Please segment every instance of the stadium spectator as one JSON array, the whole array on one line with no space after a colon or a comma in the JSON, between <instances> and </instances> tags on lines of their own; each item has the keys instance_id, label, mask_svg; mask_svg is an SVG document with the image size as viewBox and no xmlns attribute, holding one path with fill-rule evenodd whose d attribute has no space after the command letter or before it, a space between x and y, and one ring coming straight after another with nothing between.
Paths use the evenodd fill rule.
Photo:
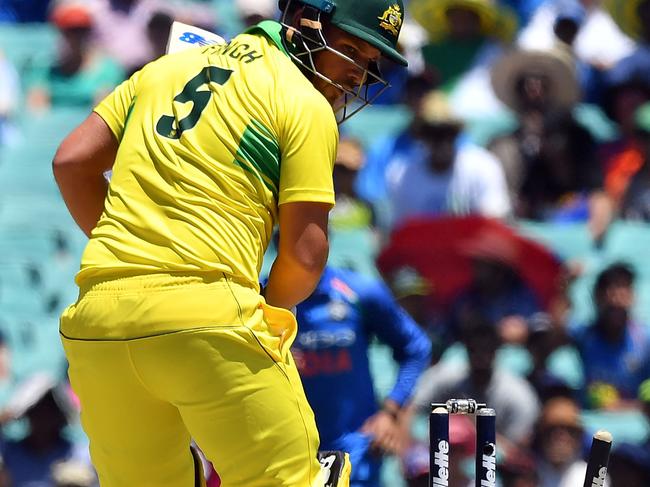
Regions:
<instances>
[{"instance_id":1,"label":"stadium spectator","mask_svg":"<svg viewBox=\"0 0 650 487\"><path fill-rule=\"evenodd\" d=\"M489 149L495 153L503 165L513 203L517 208L517 198L520 192L526 172L538 157L541 151L545 114L550 110L570 110L579 98L579 88L573 67L565 52L558 50L550 52L540 51L514 50L500 58L492 70L492 85L497 96L517 117L517 127L512 133L498 137L490 143Z\"/></svg>"},{"instance_id":2,"label":"stadium spectator","mask_svg":"<svg viewBox=\"0 0 650 487\"><path fill-rule=\"evenodd\" d=\"M46 374L39 373L31 376L18 386L3 412L4 420L24 418L28 421L28 435L23 439L5 441L1 448L2 468L10 480L10 485L49 487L55 485L52 480L53 469L60 461L70 461L79 462L91 469L86 445L72 443L64 434L64 430L74 416L75 412L70 399L65 388Z\"/></svg>"},{"instance_id":3,"label":"stadium spectator","mask_svg":"<svg viewBox=\"0 0 650 487\"><path fill-rule=\"evenodd\" d=\"M48 9L52 0L0 0L0 23L24 23L47 22Z\"/></svg>"},{"instance_id":4,"label":"stadium spectator","mask_svg":"<svg viewBox=\"0 0 650 487\"><path fill-rule=\"evenodd\" d=\"M558 21L569 16L576 20L580 20L580 25L573 44L574 52L579 60L600 70L610 68L623 58L631 54L634 49L634 42L621 31L607 11L603 9L601 0L550 0L543 3L537 10L528 25L523 28L518 37L517 43L520 47L526 49L548 50L556 46Z\"/></svg>"},{"instance_id":5,"label":"stadium spectator","mask_svg":"<svg viewBox=\"0 0 650 487\"><path fill-rule=\"evenodd\" d=\"M320 450L342 450L350 453L352 466L351 487L378 487L382 455L398 452L399 447L398 423L403 406L410 399L413 388L420 374L429 364L431 347L428 339L413 320L398 306L387 287L380 282L353 272L327 266L313 295L297 306L298 333L292 349L303 383L308 400L314 412L321 440ZM368 358L368 346L376 338L390 347L399 369L394 386L379 407L373 385Z\"/></svg>"},{"instance_id":6,"label":"stadium spectator","mask_svg":"<svg viewBox=\"0 0 650 487\"><path fill-rule=\"evenodd\" d=\"M633 321L631 314L635 298L635 273L630 266L624 263L614 263L600 272L593 287L593 296L595 308L595 319L590 326L573 329L573 338L583 364L588 407L603 408L610 410L623 409L636 406L637 391L642 381L650 375L650 340L643 326Z\"/></svg>"},{"instance_id":7,"label":"stadium spectator","mask_svg":"<svg viewBox=\"0 0 650 487\"><path fill-rule=\"evenodd\" d=\"M61 3L54 8L51 15L51 21L59 29L61 36L61 44L57 58L48 66L36 68L27 74L25 82L27 86L27 105L34 110L42 110L51 107L72 106L89 108L100 100L124 79L124 72L114 61L97 51L91 44L92 17L88 8L80 3Z\"/></svg>"},{"instance_id":8,"label":"stadium spectator","mask_svg":"<svg viewBox=\"0 0 650 487\"><path fill-rule=\"evenodd\" d=\"M277 18L278 12L278 2L274 0L236 0L235 5L242 19L245 26L252 26L264 20Z\"/></svg>"},{"instance_id":9,"label":"stadium spectator","mask_svg":"<svg viewBox=\"0 0 650 487\"><path fill-rule=\"evenodd\" d=\"M544 221L565 222L586 222L594 241L599 242L603 237L613 217L613 203L603 188L603 175L596 156L596 144L589 131L579 124L569 112L555 112L547 115L544 120L539 152L525 172L518 198L517 215L522 218Z\"/></svg>"},{"instance_id":10,"label":"stadium spectator","mask_svg":"<svg viewBox=\"0 0 650 487\"><path fill-rule=\"evenodd\" d=\"M610 172L608 181L613 192L613 199L617 207L618 215L625 220L650 221L650 104L646 103L637 110L635 119L637 129L635 141L628 151L629 158L627 167L621 164Z\"/></svg>"},{"instance_id":11,"label":"stadium spectator","mask_svg":"<svg viewBox=\"0 0 650 487\"><path fill-rule=\"evenodd\" d=\"M515 213L520 218L557 222L576 221L587 221L594 240L600 242L612 219L612 204L609 197L602 189L603 180L596 157L596 144L590 133L576 121L571 111L581 95L573 63L565 50L557 49L551 52L535 51L515 51L503 57L493 68L492 81L497 96L514 111L518 119L518 126L515 131L492 141L490 148L502 162L514 201Z\"/></svg>"},{"instance_id":12,"label":"stadium spectator","mask_svg":"<svg viewBox=\"0 0 650 487\"><path fill-rule=\"evenodd\" d=\"M563 344L563 333L551 324L548 315L540 313L533 316L528 325L528 337L526 343L526 348L530 355L532 366L526 377L542 401L562 390L569 394L577 392L571 390L565 379L548 369L548 362L550 355Z\"/></svg>"},{"instance_id":13,"label":"stadium spectator","mask_svg":"<svg viewBox=\"0 0 650 487\"><path fill-rule=\"evenodd\" d=\"M504 458L498 467L500 479L502 483L502 487L540 487L539 480L539 475L537 471L537 467L533 455L527 451L523 450L518 452L511 453L508 458Z\"/></svg>"},{"instance_id":14,"label":"stadium spectator","mask_svg":"<svg viewBox=\"0 0 650 487\"><path fill-rule=\"evenodd\" d=\"M151 17L147 25L147 37L152 49L152 60L157 59L166 53L166 50L173 21L173 17L163 11L156 11Z\"/></svg>"},{"instance_id":15,"label":"stadium spectator","mask_svg":"<svg viewBox=\"0 0 650 487\"><path fill-rule=\"evenodd\" d=\"M620 487L643 486L650 485L650 448L624 442L619 444L615 444L610 457L608 473L611 480L611 487Z\"/></svg>"},{"instance_id":16,"label":"stadium spectator","mask_svg":"<svg viewBox=\"0 0 650 487\"><path fill-rule=\"evenodd\" d=\"M330 213L329 223L332 230L369 230L374 227L375 219L372 206L359 197L355 188L356 177L365 164L365 155L360 142L356 139L343 137L339 142L333 173L334 187L336 198L336 204Z\"/></svg>"},{"instance_id":17,"label":"stadium spectator","mask_svg":"<svg viewBox=\"0 0 650 487\"><path fill-rule=\"evenodd\" d=\"M494 0L415 0L412 9L414 19L422 25L429 35L429 43L422 48L425 65L436 73L441 83L440 88L448 94L453 113L466 120L492 116L503 109L491 89L489 71L494 62L503 53L504 45L511 42L517 27L517 18L505 5L500 5Z\"/></svg>"},{"instance_id":18,"label":"stadium spectator","mask_svg":"<svg viewBox=\"0 0 650 487\"><path fill-rule=\"evenodd\" d=\"M486 231L462 247L460 251L471 259L472 267L472 280L468 287L458 295L451 305L447 322L452 335L458 337L464 322L479 313L494 324L503 342L522 344L526 342L528 334L528 320L543 310L537 297L524 282L516 270L520 257L516 245L505 237L493 232Z\"/></svg>"},{"instance_id":19,"label":"stadium spectator","mask_svg":"<svg viewBox=\"0 0 650 487\"><path fill-rule=\"evenodd\" d=\"M544 404L539 421L536 425L533 446L537 456L537 472L540 480L539 487L574 487L583 484L586 468L586 464L582 457L582 451L584 431L581 418L579 405L574 399L559 396L550 399Z\"/></svg>"},{"instance_id":20,"label":"stadium spectator","mask_svg":"<svg viewBox=\"0 0 650 487\"><path fill-rule=\"evenodd\" d=\"M444 94L434 90L423 101L421 126L418 135L422 147L419 160L397 163L388 168L387 181L392 228L413 217L451 215L460 216L474 214L493 217L505 217L509 215L511 208L502 167L497 159L487 151L466 141L461 141L463 123L452 114Z\"/></svg>"},{"instance_id":21,"label":"stadium spectator","mask_svg":"<svg viewBox=\"0 0 650 487\"><path fill-rule=\"evenodd\" d=\"M467 351L469 361L461 365L442 362L430 368L421 375L412 402L404 418L408 425L414 414L429 414L431 402L444 402L449 399L469 397L488 404L497 411L496 426L500 448L507 455L511 448L524 445L530 440L540 409L538 399L532 387L522 378L500 368L496 368L494 362L497 351L501 343L496 328L493 323L480 316L470 317L463 325L461 339Z\"/></svg>"},{"instance_id":22,"label":"stadium spectator","mask_svg":"<svg viewBox=\"0 0 650 487\"><path fill-rule=\"evenodd\" d=\"M633 19L618 19L622 27L639 41L638 47L604 74L604 88L602 104L606 113L618 126L620 134L617 140L603 145L601 149L601 158L605 173L605 188L615 201L619 203L632 177L640 168L643 162L643 155L635 139L637 128L636 114L638 109L650 99L650 2L643 0L632 0L626 3L625 15L633 15ZM607 2L612 9L616 2ZM621 6L615 7L620 10Z\"/></svg>"},{"instance_id":23,"label":"stadium spectator","mask_svg":"<svg viewBox=\"0 0 650 487\"><path fill-rule=\"evenodd\" d=\"M213 29L214 19L212 10L209 6L194 2L184 8L182 4L160 0L88 0L87 4L92 11L93 19L93 36L98 45L109 54L112 58L117 60L127 73L132 73L147 63L155 59L157 55L155 47L150 36L150 23L153 17L158 14L166 14L173 19L201 27Z\"/></svg>"},{"instance_id":24,"label":"stadium spectator","mask_svg":"<svg viewBox=\"0 0 650 487\"><path fill-rule=\"evenodd\" d=\"M502 161L514 200L515 214L521 218L545 221L568 222L582 221L587 222L594 241L600 244L613 216L613 205L610 197L603 189L603 176L597 161L597 145L590 132L577 121L572 111L580 96L575 67L568 53L563 48L552 51L515 51L501 59L494 67L492 81L498 97L516 113L519 126L515 131L492 141L490 148Z\"/></svg>"},{"instance_id":25,"label":"stadium spectator","mask_svg":"<svg viewBox=\"0 0 650 487\"><path fill-rule=\"evenodd\" d=\"M422 122L422 102L426 95L435 85L435 80L430 72L426 71L408 78L402 95L404 104L414 116L411 122L402 132L377 140L367 147L366 164L360 169L356 183L356 188L359 196L373 205L382 221L386 219L385 212L383 206L386 202L387 196L386 175L388 167L393 164L406 164L419 159L421 155L421 147L417 135Z\"/></svg>"}]
</instances>

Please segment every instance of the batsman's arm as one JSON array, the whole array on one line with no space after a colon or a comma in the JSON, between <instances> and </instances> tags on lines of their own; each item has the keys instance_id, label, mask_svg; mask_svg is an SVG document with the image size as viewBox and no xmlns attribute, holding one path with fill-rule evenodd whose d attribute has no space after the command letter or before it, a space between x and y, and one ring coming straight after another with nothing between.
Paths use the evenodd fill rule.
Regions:
<instances>
[{"instance_id":1,"label":"batsman's arm","mask_svg":"<svg viewBox=\"0 0 650 487\"><path fill-rule=\"evenodd\" d=\"M96 225L104 209L104 202L108 189L108 183L103 174L113 166L118 147L118 142L106 123L97 113L93 112L90 116L66 137L56 152L53 162L53 173L63 198L73 218L88 237Z\"/></svg>"},{"instance_id":2,"label":"batsman's arm","mask_svg":"<svg viewBox=\"0 0 650 487\"><path fill-rule=\"evenodd\" d=\"M331 205L326 203L306 202L293 202L280 205L279 210L279 237L278 253L270 271L268 283L264 291L266 302L273 306L291 309L309 296L317 285L327 260L329 249L328 236L328 216Z\"/></svg>"}]
</instances>

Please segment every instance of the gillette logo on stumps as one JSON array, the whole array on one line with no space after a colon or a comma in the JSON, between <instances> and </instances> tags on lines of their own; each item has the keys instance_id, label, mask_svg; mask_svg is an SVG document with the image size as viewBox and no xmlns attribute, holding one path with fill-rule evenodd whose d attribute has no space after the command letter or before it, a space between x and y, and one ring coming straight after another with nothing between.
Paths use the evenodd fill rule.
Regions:
<instances>
[{"instance_id":1,"label":"gillette logo on stumps","mask_svg":"<svg viewBox=\"0 0 650 487\"><path fill-rule=\"evenodd\" d=\"M496 448L491 444L487 445L482 456L482 463L483 473L480 484L481 487L496 487Z\"/></svg>"},{"instance_id":2,"label":"gillette logo on stumps","mask_svg":"<svg viewBox=\"0 0 650 487\"><path fill-rule=\"evenodd\" d=\"M607 467L601 467L598 473L598 477L593 477L591 487L603 487L604 485L607 473Z\"/></svg>"},{"instance_id":3,"label":"gillette logo on stumps","mask_svg":"<svg viewBox=\"0 0 650 487\"><path fill-rule=\"evenodd\" d=\"M434 453L434 466L435 470L432 474L432 486L439 487L448 487L449 471L449 443L444 440L440 440Z\"/></svg>"}]
</instances>

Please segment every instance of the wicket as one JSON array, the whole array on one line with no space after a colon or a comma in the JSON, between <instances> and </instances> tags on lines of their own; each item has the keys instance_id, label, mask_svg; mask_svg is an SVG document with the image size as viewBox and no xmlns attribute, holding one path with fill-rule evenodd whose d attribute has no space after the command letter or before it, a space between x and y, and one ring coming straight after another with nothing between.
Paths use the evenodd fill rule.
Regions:
<instances>
[{"instance_id":1,"label":"wicket","mask_svg":"<svg viewBox=\"0 0 650 487\"><path fill-rule=\"evenodd\" d=\"M447 487L449 483L449 455L450 451L449 436L449 414L470 414L476 416L476 476L475 487L496 487L496 433L495 424L496 412L483 403L479 403L472 399L451 399L444 403L432 403L430 418L430 454L429 487Z\"/></svg>"},{"instance_id":2,"label":"wicket","mask_svg":"<svg viewBox=\"0 0 650 487\"><path fill-rule=\"evenodd\" d=\"M593 437L584 483L584 487L603 487L606 478L610 451L613 439L611 434L606 431L602 430L595 433Z\"/></svg>"}]
</instances>

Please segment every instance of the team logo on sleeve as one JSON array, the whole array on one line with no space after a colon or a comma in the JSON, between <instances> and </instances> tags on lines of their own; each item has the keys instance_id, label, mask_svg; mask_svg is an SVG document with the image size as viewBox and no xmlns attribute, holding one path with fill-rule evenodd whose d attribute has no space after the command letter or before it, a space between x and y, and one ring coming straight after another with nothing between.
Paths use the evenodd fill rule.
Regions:
<instances>
[{"instance_id":1,"label":"team logo on sleeve","mask_svg":"<svg viewBox=\"0 0 650 487\"><path fill-rule=\"evenodd\" d=\"M398 36L400 28L402 24L402 13L399 4L393 4L385 11L382 16L377 18L380 20L379 26L393 34L394 36Z\"/></svg>"}]
</instances>

